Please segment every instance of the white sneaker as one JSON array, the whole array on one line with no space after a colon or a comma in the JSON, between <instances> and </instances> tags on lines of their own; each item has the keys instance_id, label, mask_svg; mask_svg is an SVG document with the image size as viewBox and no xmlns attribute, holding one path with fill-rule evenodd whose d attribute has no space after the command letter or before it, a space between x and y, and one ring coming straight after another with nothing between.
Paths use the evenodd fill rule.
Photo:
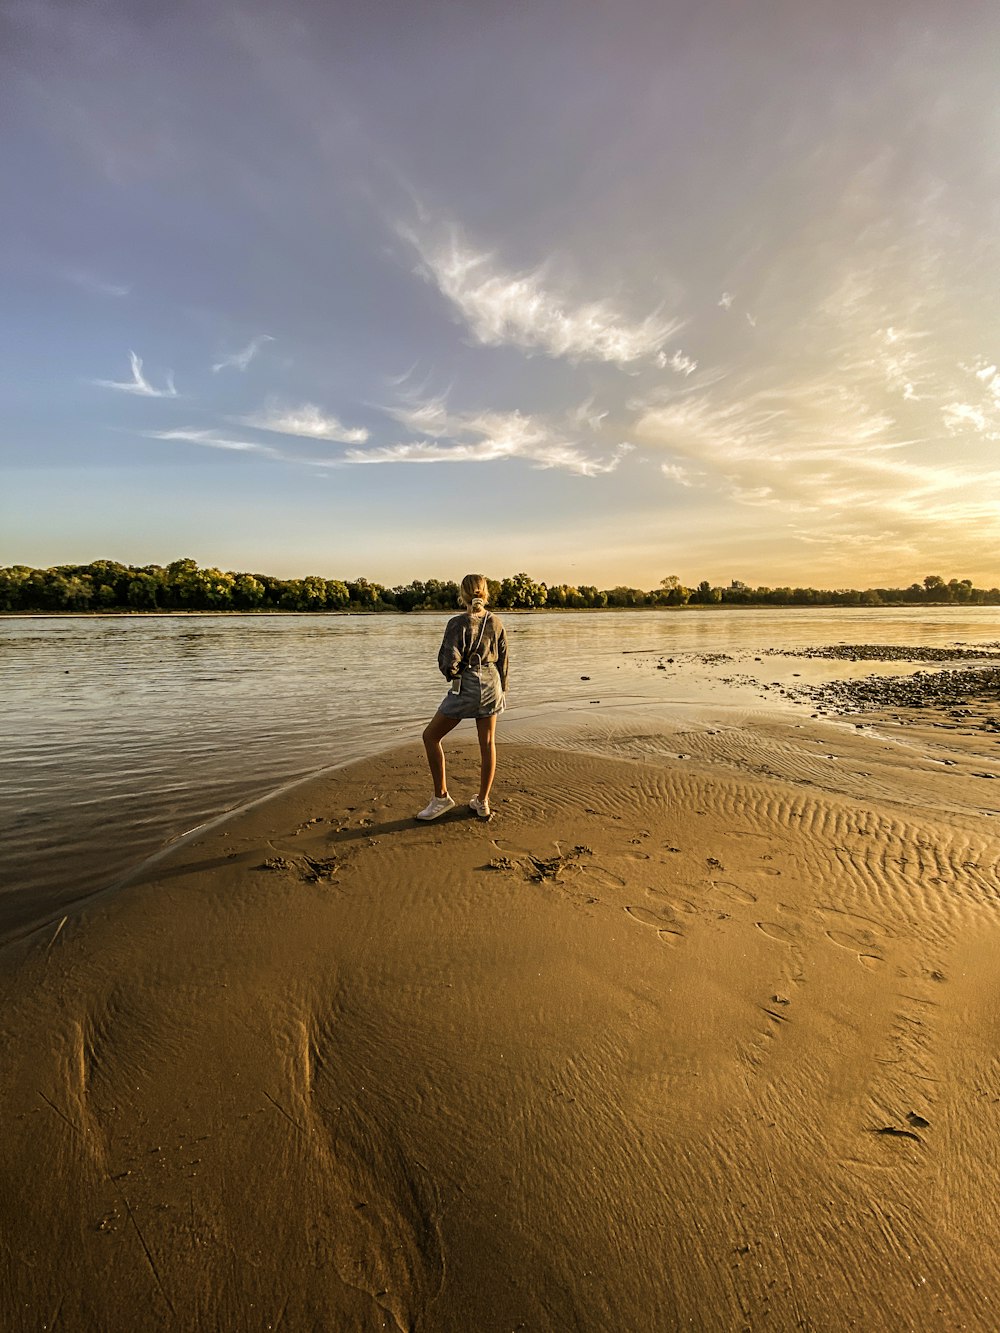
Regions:
<instances>
[{"instance_id":1,"label":"white sneaker","mask_svg":"<svg viewBox=\"0 0 1000 1333\"><path fill-rule=\"evenodd\" d=\"M420 820L430 821L439 817L455 806L455 802L449 794L442 796L435 796L425 808L414 817Z\"/></svg>"},{"instance_id":2,"label":"white sneaker","mask_svg":"<svg viewBox=\"0 0 1000 1333\"><path fill-rule=\"evenodd\" d=\"M472 798L469 804L474 813L481 819L485 820L491 818L491 812L488 798L481 800L478 796Z\"/></svg>"}]
</instances>

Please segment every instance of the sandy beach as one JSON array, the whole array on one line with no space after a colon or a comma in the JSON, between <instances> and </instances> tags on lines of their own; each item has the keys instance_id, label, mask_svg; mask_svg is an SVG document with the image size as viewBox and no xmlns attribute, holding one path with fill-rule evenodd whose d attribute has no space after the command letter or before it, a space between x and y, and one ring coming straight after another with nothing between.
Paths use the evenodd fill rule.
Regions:
<instances>
[{"instance_id":1,"label":"sandy beach","mask_svg":"<svg viewBox=\"0 0 1000 1333\"><path fill-rule=\"evenodd\" d=\"M9 935L0 955L4 1072L0 1094L0 1323L6 1329L418 1330L469 1333L522 1330L995 1330L1000 1300L1000 1259L993 1244L1000 1120L1000 830L981 756L949 733L951 759L844 728L815 723L787 733L745 727L683 739L622 732L613 754L526 744L503 745L493 821L480 823L463 806L433 825L414 823L428 786L417 745L303 783L185 842L130 883L28 933ZM461 732L451 750L450 789L470 793L478 758Z\"/></svg>"}]
</instances>

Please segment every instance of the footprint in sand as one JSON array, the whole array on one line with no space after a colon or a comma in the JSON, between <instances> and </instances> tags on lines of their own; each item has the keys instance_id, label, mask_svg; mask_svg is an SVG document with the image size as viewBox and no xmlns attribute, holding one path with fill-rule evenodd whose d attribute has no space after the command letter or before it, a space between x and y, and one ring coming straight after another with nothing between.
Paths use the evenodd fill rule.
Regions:
<instances>
[{"instance_id":1,"label":"footprint in sand","mask_svg":"<svg viewBox=\"0 0 1000 1333\"><path fill-rule=\"evenodd\" d=\"M658 913L642 906L628 906L625 910L635 919L643 924L656 929L659 936L665 943L674 944L680 942L684 934L671 922L669 911Z\"/></svg>"},{"instance_id":2,"label":"footprint in sand","mask_svg":"<svg viewBox=\"0 0 1000 1333\"><path fill-rule=\"evenodd\" d=\"M820 911L834 915L834 924L841 929L846 926L870 946L885 938L891 938L895 935L891 929L875 919L833 907L823 906Z\"/></svg>"},{"instance_id":3,"label":"footprint in sand","mask_svg":"<svg viewBox=\"0 0 1000 1333\"><path fill-rule=\"evenodd\" d=\"M713 888L719 891L721 895L731 902L742 905L751 905L757 903L757 897L751 892L732 882L724 881L712 881L711 884Z\"/></svg>"},{"instance_id":4,"label":"footprint in sand","mask_svg":"<svg viewBox=\"0 0 1000 1333\"><path fill-rule=\"evenodd\" d=\"M859 932L855 934L846 931L828 930L826 933L829 939L843 949L855 953L860 963L869 970L876 970L884 964L883 956L869 951L874 947L878 947L873 932Z\"/></svg>"},{"instance_id":5,"label":"footprint in sand","mask_svg":"<svg viewBox=\"0 0 1000 1333\"><path fill-rule=\"evenodd\" d=\"M606 888L626 888L627 880L602 866L589 864L585 868L586 874Z\"/></svg>"},{"instance_id":6,"label":"footprint in sand","mask_svg":"<svg viewBox=\"0 0 1000 1333\"><path fill-rule=\"evenodd\" d=\"M680 912L690 914L697 914L699 909L692 901L671 896L666 891L656 887L648 887L646 891L651 897L663 900L665 906L673 912Z\"/></svg>"},{"instance_id":7,"label":"footprint in sand","mask_svg":"<svg viewBox=\"0 0 1000 1333\"><path fill-rule=\"evenodd\" d=\"M870 950L878 945L878 939L875 933L867 930L854 932L839 930L827 930L826 934L837 945L848 950L857 952Z\"/></svg>"},{"instance_id":8,"label":"footprint in sand","mask_svg":"<svg viewBox=\"0 0 1000 1333\"><path fill-rule=\"evenodd\" d=\"M768 937L778 942L789 945L795 945L800 941L796 932L789 928L780 924L771 922L755 922L757 928Z\"/></svg>"},{"instance_id":9,"label":"footprint in sand","mask_svg":"<svg viewBox=\"0 0 1000 1333\"><path fill-rule=\"evenodd\" d=\"M646 925L656 928L662 928L670 923L672 915L669 911L657 911L641 906L627 906L625 910L635 919Z\"/></svg>"}]
</instances>

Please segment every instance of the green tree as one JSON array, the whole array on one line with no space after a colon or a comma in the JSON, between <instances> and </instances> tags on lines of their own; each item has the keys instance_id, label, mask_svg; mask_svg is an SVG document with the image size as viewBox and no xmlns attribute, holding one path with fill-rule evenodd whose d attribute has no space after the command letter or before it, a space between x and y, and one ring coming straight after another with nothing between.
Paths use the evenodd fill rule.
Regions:
<instances>
[{"instance_id":1,"label":"green tree","mask_svg":"<svg viewBox=\"0 0 1000 1333\"><path fill-rule=\"evenodd\" d=\"M607 592L600 590L595 585L580 585L578 591L582 600L582 604L587 607L600 609L607 606L608 598Z\"/></svg>"},{"instance_id":2,"label":"green tree","mask_svg":"<svg viewBox=\"0 0 1000 1333\"><path fill-rule=\"evenodd\" d=\"M713 586L706 580L702 580L689 600L702 604L712 604L722 602L722 589Z\"/></svg>"},{"instance_id":3,"label":"green tree","mask_svg":"<svg viewBox=\"0 0 1000 1333\"><path fill-rule=\"evenodd\" d=\"M260 606L264 599L265 593L265 585L253 575L248 573L239 573L234 576L233 593L233 605L240 609L252 609Z\"/></svg>"},{"instance_id":4,"label":"green tree","mask_svg":"<svg viewBox=\"0 0 1000 1333\"><path fill-rule=\"evenodd\" d=\"M645 605L647 601L647 595L645 591L623 585L619 585L607 591L607 599L608 605L620 607L632 607Z\"/></svg>"},{"instance_id":5,"label":"green tree","mask_svg":"<svg viewBox=\"0 0 1000 1333\"><path fill-rule=\"evenodd\" d=\"M346 582L351 606L364 610L373 610L384 609L382 594L386 591L380 584L371 583L362 576L354 580Z\"/></svg>"},{"instance_id":6,"label":"green tree","mask_svg":"<svg viewBox=\"0 0 1000 1333\"><path fill-rule=\"evenodd\" d=\"M172 585L182 598L182 606L192 610L221 610L232 609L235 580L235 575L214 568L196 569L183 571Z\"/></svg>"},{"instance_id":7,"label":"green tree","mask_svg":"<svg viewBox=\"0 0 1000 1333\"><path fill-rule=\"evenodd\" d=\"M421 581L415 580L407 585L399 585L393 589L396 607L403 612L411 612L422 605L425 597L424 585Z\"/></svg>"},{"instance_id":8,"label":"green tree","mask_svg":"<svg viewBox=\"0 0 1000 1333\"><path fill-rule=\"evenodd\" d=\"M972 582L968 579L958 580L953 578L949 580L947 585L949 596L949 600L964 604L970 602L972 598L973 588Z\"/></svg>"},{"instance_id":9,"label":"green tree","mask_svg":"<svg viewBox=\"0 0 1000 1333\"><path fill-rule=\"evenodd\" d=\"M167 592L170 606L178 608L195 609L203 592L201 573L195 561L189 557L169 563L166 570Z\"/></svg>"},{"instance_id":10,"label":"green tree","mask_svg":"<svg viewBox=\"0 0 1000 1333\"><path fill-rule=\"evenodd\" d=\"M543 606L547 598L547 589L545 583L537 584L527 574L522 572L501 580L499 606L515 609L531 609Z\"/></svg>"},{"instance_id":11,"label":"green tree","mask_svg":"<svg viewBox=\"0 0 1000 1333\"><path fill-rule=\"evenodd\" d=\"M304 609L304 595L301 580L291 579L282 581L282 586L278 602L279 608L290 611L298 611Z\"/></svg>"},{"instance_id":12,"label":"green tree","mask_svg":"<svg viewBox=\"0 0 1000 1333\"><path fill-rule=\"evenodd\" d=\"M326 580L318 576L307 576L301 581L302 603L302 610L321 610L326 608L327 600Z\"/></svg>"},{"instance_id":13,"label":"green tree","mask_svg":"<svg viewBox=\"0 0 1000 1333\"><path fill-rule=\"evenodd\" d=\"M25 592L31 572L30 567L19 565L0 569L0 610L9 611L15 611L25 609Z\"/></svg>"},{"instance_id":14,"label":"green tree","mask_svg":"<svg viewBox=\"0 0 1000 1333\"><path fill-rule=\"evenodd\" d=\"M929 575L924 578L923 583L927 598L927 600L935 601L947 599L947 586L943 578L939 575Z\"/></svg>"},{"instance_id":15,"label":"green tree","mask_svg":"<svg viewBox=\"0 0 1000 1333\"><path fill-rule=\"evenodd\" d=\"M657 603L669 605L685 605L690 597L690 591L682 585L678 575L670 575L662 579L660 585L661 591L656 598Z\"/></svg>"},{"instance_id":16,"label":"green tree","mask_svg":"<svg viewBox=\"0 0 1000 1333\"><path fill-rule=\"evenodd\" d=\"M326 580L326 603L328 608L338 610L346 608L349 603L349 595L346 585L338 580Z\"/></svg>"},{"instance_id":17,"label":"green tree","mask_svg":"<svg viewBox=\"0 0 1000 1333\"><path fill-rule=\"evenodd\" d=\"M130 579L127 591L128 604L138 609L155 609L157 605L157 595L159 591L159 586L157 580L149 574L138 572Z\"/></svg>"},{"instance_id":18,"label":"green tree","mask_svg":"<svg viewBox=\"0 0 1000 1333\"><path fill-rule=\"evenodd\" d=\"M127 593L132 571L120 563L108 560L97 560L85 569L95 587L107 587L113 590L113 600L108 605L127 606Z\"/></svg>"}]
</instances>

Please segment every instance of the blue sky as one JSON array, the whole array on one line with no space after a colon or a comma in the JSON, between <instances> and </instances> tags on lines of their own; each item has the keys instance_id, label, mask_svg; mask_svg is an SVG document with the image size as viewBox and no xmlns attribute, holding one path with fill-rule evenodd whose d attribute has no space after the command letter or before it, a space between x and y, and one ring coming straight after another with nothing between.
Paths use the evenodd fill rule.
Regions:
<instances>
[{"instance_id":1,"label":"blue sky","mask_svg":"<svg viewBox=\"0 0 1000 1333\"><path fill-rule=\"evenodd\" d=\"M0 81L5 90L0 223L1 562L45 565L105 558L160 564L185 554L221 567L382 580L526 570L548 581L653 586L661 580L864 586L912 581L931 571L994 585L1000 576L1000 333L996 313L1000 236L1000 14L988 5L905 3L534 3L103 3L12 0L0 19Z\"/></svg>"}]
</instances>

